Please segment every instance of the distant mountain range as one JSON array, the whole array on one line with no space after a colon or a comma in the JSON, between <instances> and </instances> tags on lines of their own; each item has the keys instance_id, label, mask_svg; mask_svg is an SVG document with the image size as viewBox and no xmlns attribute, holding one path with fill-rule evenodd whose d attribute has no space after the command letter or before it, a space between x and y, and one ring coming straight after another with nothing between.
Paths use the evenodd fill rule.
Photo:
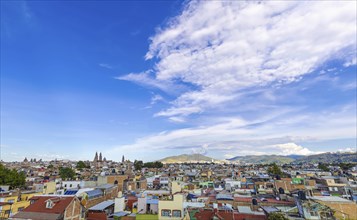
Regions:
<instances>
[{"instance_id":1,"label":"distant mountain range","mask_svg":"<svg viewBox=\"0 0 357 220\"><path fill-rule=\"evenodd\" d=\"M302 157L294 161L294 163L317 163L321 162L322 163L342 163L340 162L347 163L357 163L357 152L351 153L353 152L349 152L345 153L326 153L313 155Z\"/></svg>"},{"instance_id":2,"label":"distant mountain range","mask_svg":"<svg viewBox=\"0 0 357 220\"><path fill-rule=\"evenodd\" d=\"M182 154L182 155L167 157L160 160L159 161L163 163L177 163L194 162L207 162L218 161L214 159L200 154Z\"/></svg>"},{"instance_id":3,"label":"distant mountain range","mask_svg":"<svg viewBox=\"0 0 357 220\"><path fill-rule=\"evenodd\" d=\"M276 163L280 164L295 163L337 163L346 162L348 163L353 162L357 162L357 153L324 153L320 154L306 156L300 155L289 155L285 156L275 155L261 155L257 156L253 155L245 156L240 156L229 159L227 161L236 162L248 163L263 164Z\"/></svg>"},{"instance_id":4,"label":"distant mountain range","mask_svg":"<svg viewBox=\"0 0 357 220\"><path fill-rule=\"evenodd\" d=\"M294 157L285 156L275 155L249 155L245 156L237 156L233 158L227 159L228 161L233 162L247 163L262 164L276 163L281 164L285 164L293 162L295 160Z\"/></svg>"},{"instance_id":5,"label":"distant mountain range","mask_svg":"<svg viewBox=\"0 0 357 220\"><path fill-rule=\"evenodd\" d=\"M307 156L299 155L289 155L285 156L277 155L256 155L238 156L225 160L231 162L248 163L257 164L266 164L275 163L279 164L300 163L342 163L340 162L349 163L357 163L357 153L350 153L326 153ZM173 156L164 158L158 161L165 163L174 163L197 162L225 162L218 160L199 154L182 154L184 155Z\"/></svg>"}]
</instances>

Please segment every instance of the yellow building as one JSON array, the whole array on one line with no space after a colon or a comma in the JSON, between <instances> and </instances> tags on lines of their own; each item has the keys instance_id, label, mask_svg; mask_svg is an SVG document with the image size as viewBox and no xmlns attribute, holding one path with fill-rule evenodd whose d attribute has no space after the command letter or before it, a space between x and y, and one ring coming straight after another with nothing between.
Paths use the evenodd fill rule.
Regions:
<instances>
[{"instance_id":1,"label":"yellow building","mask_svg":"<svg viewBox=\"0 0 357 220\"><path fill-rule=\"evenodd\" d=\"M182 186L181 182L175 181L173 181L169 184L171 184L171 193L174 194L178 192L181 192L182 190Z\"/></svg>"},{"instance_id":2,"label":"yellow building","mask_svg":"<svg viewBox=\"0 0 357 220\"><path fill-rule=\"evenodd\" d=\"M183 219L185 213L184 212L183 204L185 200L185 198L184 194L176 194L172 196L167 200L160 200L158 206L159 212L158 214L159 220L179 220Z\"/></svg>"},{"instance_id":3,"label":"yellow building","mask_svg":"<svg viewBox=\"0 0 357 220\"><path fill-rule=\"evenodd\" d=\"M7 218L26 208L26 207L30 205L30 203L29 199L36 195L42 194L40 193L32 191L27 191L29 192L23 192L19 195L17 194L10 195L3 197L0 198L0 202L3 203L7 203L9 204L5 204L0 207L1 217L3 217Z\"/></svg>"},{"instance_id":4,"label":"yellow building","mask_svg":"<svg viewBox=\"0 0 357 220\"><path fill-rule=\"evenodd\" d=\"M14 197L10 196L5 196L7 197L1 197L0 200L0 219L8 219L10 217L11 213L11 206L14 200Z\"/></svg>"},{"instance_id":5,"label":"yellow building","mask_svg":"<svg viewBox=\"0 0 357 220\"><path fill-rule=\"evenodd\" d=\"M44 182L43 193L44 194L55 194L56 190L56 183L54 182L46 182L45 184Z\"/></svg>"}]
</instances>

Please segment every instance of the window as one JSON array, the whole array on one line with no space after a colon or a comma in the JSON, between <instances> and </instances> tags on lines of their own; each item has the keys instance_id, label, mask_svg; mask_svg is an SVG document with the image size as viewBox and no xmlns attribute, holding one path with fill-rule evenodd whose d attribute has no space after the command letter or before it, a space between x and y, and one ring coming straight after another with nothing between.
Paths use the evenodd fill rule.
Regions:
<instances>
[{"instance_id":1,"label":"window","mask_svg":"<svg viewBox=\"0 0 357 220\"><path fill-rule=\"evenodd\" d=\"M72 184L70 184L70 189L72 186Z\"/></svg>"},{"instance_id":2,"label":"window","mask_svg":"<svg viewBox=\"0 0 357 220\"><path fill-rule=\"evenodd\" d=\"M6 201L9 203L14 203L14 199L12 199L10 200Z\"/></svg>"},{"instance_id":3,"label":"window","mask_svg":"<svg viewBox=\"0 0 357 220\"><path fill-rule=\"evenodd\" d=\"M67 184L65 184L64 187L67 187Z\"/></svg>"},{"instance_id":4,"label":"window","mask_svg":"<svg viewBox=\"0 0 357 220\"><path fill-rule=\"evenodd\" d=\"M338 191L338 188L336 187L334 187L335 191Z\"/></svg>"},{"instance_id":5,"label":"window","mask_svg":"<svg viewBox=\"0 0 357 220\"><path fill-rule=\"evenodd\" d=\"M161 212L161 216L170 217L171 215L171 210L169 210L163 209Z\"/></svg>"},{"instance_id":6,"label":"window","mask_svg":"<svg viewBox=\"0 0 357 220\"><path fill-rule=\"evenodd\" d=\"M11 210L5 210L5 216L10 217L10 214Z\"/></svg>"},{"instance_id":7,"label":"window","mask_svg":"<svg viewBox=\"0 0 357 220\"><path fill-rule=\"evenodd\" d=\"M176 217L181 217L181 211L179 210L173 210L173 215L171 216Z\"/></svg>"},{"instance_id":8,"label":"window","mask_svg":"<svg viewBox=\"0 0 357 220\"><path fill-rule=\"evenodd\" d=\"M309 212L311 216L318 216L318 213L315 211L311 211Z\"/></svg>"},{"instance_id":9,"label":"window","mask_svg":"<svg viewBox=\"0 0 357 220\"><path fill-rule=\"evenodd\" d=\"M19 212L24 210L24 207L19 207L18 210Z\"/></svg>"},{"instance_id":10,"label":"window","mask_svg":"<svg viewBox=\"0 0 357 220\"><path fill-rule=\"evenodd\" d=\"M47 208L51 209L53 206L53 202L50 200L49 199L46 203L46 208Z\"/></svg>"}]
</instances>

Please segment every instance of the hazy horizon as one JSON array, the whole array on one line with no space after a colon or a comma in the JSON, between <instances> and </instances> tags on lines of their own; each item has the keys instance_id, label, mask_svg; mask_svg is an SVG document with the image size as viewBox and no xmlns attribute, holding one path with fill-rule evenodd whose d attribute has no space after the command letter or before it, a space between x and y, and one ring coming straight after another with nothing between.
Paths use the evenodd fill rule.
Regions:
<instances>
[{"instance_id":1,"label":"hazy horizon","mask_svg":"<svg viewBox=\"0 0 357 220\"><path fill-rule=\"evenodd\" d=\"M237 157L254 156L288 156L286 157L293 156L301 156L301 157L314 155L328 153L338 153L342 154L349 153L357 153L357 149L344 149L346 150L342 150L334 152L324 152L313 154L306 155L296 154L283 155L275 154L270 154L250 155L237 155L233 157L230 158L226 158L223 160L227 160L232 159ZM174 157L186 155L196 155L205 156L215 160L217 160L218 159L207 155L206 153L202 154L198 153L186 153L184 154L179 154L167 156L161 158L157 158L153 160L147 161L142 161L145 162L149 162L162 160L162 159ZM56 160L61 161L61 160L78 161L93 161L93 159L81 159L73 160L65 158L57 159L59 158L55 158L47 160L43 160L41 161L47 162ZM37 162L43 158L35 158L37 157L32 158L24 157L29 161L32 159L36 159L36 163ZM23 160L8 161L4 160L2 161L7 162L23 162ZM119 161L121 160L115 160L107 159L107 161L121 162ZM141 160L138 158L134 159L130 161L139 160Z\"/></svg>"}]
</instances>

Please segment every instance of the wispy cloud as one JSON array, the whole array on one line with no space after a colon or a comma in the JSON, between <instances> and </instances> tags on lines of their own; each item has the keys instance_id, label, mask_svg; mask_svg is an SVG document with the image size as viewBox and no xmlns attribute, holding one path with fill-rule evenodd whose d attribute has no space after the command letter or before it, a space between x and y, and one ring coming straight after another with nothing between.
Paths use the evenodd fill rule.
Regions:
<instances>
[{"instance_id":1,"label":"wispy cloud","mask_svg":"<svg viewBox=\"0 0 357 220\"><path fill-rule=\"evenodd\" d=\"M150 104L153 105L160 101L164 101L164 99L161 95L157 94L156 94L152 96Z\"/></svg>"},{"instance_id":2,"label":"wispy cloud","mask_svg":"<svg viewBox=\"0 0 357 220\"><path fill-rule=\"evenodd\" d=\"M151 98L150 103L149 105L145 107L145 109L149 109L153 107L153 106L159 102L166 102L166 101L161 95L152 93L152 97Z\"/></svg>"},{"instance_id":3,"label":"wispy cloud","mask_svg":"<svg viewBox=\"0 0 357 220\"><path fill-rule=\"evenodd\" d=\"M157 80L154 75L152 71L148 71L137 74L138 73L132 73L125 75L117 77L115 77L115 79L129 81L148 87L153 88L157 88L170 94L176 94L181 91L186 89L187 88L183 85L176 85L171 81L165 81Z\"/></svg>"},{"instance_id":4,"label":"wispy cloud","mask_svg":"<svg viewBox=\"0 0 357 220\"><path fill-rule=\"evenodd\" d=\"M342 149L338 149L337 152L344 153L346 152L351 153L352 152L353 153L357 152L357 148L356 147L354 148L349 147Z\"/></svg>"},{"instance_id":5,"label":"wispy cloud","mask_svg":"<svg viewBox=\"0 0 357 220\"><path fill-rule=\"evenodd\" d=\"M139 35L141 32L141 30L137 29L139 30L137 30L130 32L130 35L135 36Z\"/></svg>"},{"instance_id":6,"label":"wispy cloud","mask_svg":"<svg viewBox=\"0 0 357 220\"><path fill-rule=\"evenodd\" d=\"M200 151L203 145L208 152L219 152L219 155L278 154L284 155L294 153L306 155L323 152L319 150L311 149L297 143L306 141L356 137L356 105L349 92L355 88L355 81L346 80L355 78L342 75L341 69L355 65L356 31L356 1L335 2L327 1L302 2L296 1L266 1L260 2L246 1L191 1L186 3L181 14L171 19L152 36L150 46L145 58L154 62L154 67L141 73L131 73L117 78L161 90L168 93L176 92L165 108L155 113L154 116L166 117L172 122L181 123L187 127L155 134L138 139L135 143L115 148L112 152L140 150L146 151L170 149ZM335 100L332 90L343 94L344 99ZM322 85L329 89L318 90ZM341 65L329 65L336 62Z\"/></svg>"},{"instance_id":7,"label":"wispy cloud","mask_svg":"<svg viewBox=\"0 0 357 220\"><path fill-rule=\"evenodd\" d=\"M295 144L301 142L323 140L334 138L353 137L357 131L355 118L353 120L354 109L350 107L340 109L334 109L333 113L329 112L318 114L312 114L302 117L291 112L291 114L268 114L263 117L250 121L244 120L240 118L227 118L220 122L205 126L200 125L193 127L173 130L145 137L138 139L135 143L114 148L111 152L113 155L125 151L146 151L167 150L174 149L179 150L190 149L194 151L201 151L203 145L206 151L211 153L220 152L216 157L220 157L224 154L238 155L257 154L277 154L281 155L296 154L306 155L320 153L322 152ZM261 123L265 121L269 121L269 123Z\"/></svg>"},{"instance_id":8,"label":"wispy cloud","mask_svg":"<svg viewBox=\"0 0 357 220\"><path fill-rule=\"evenodd\" d=\"M105 68L109 69L113 69L114 68L110 65L106 63L100 63L99 66Z\"/></svg>"},{"instance_id":9,"label":"wispy cloud","mask_svg":"<svg viewBox=\"0 0 357 220\"><path fill-rule=\"evenodd\" d=\"M36 158L37 160L41 159L44 161L48 161L56 159L61 159L59 160L66 159L78 159L76 158L71 158L70 155L54 153L54 152L45 153L35 154L32 152L19 152L20 147L14 146L7 146L1 145L1 148L6 147L3 150L0 160L1 159L5 161L22 161L26 158L25 157L29 159L30 160L32 158ZM18 151L13 151L16 149Z\"/></svg>"},{"instance_id":10,"label":"wispy cloud","mask_svg":"<svg viewBox=\"0 0 357 220\"><path fill-rule=\"evenodd\" d=\"M120 78L143 84L148 84L167 92L168 88L163 86L167 82L179 84L183 83L191 85L193 89L184 92L171 102L171 106L155 115L170 117L177 116L185 116L201 112L221 104L233 101L247 89L257 88L271 84L287 84L300 80L303 76L316 70L320 65L329 60L336 59L345 60L346 65L355 65L356 31L356 2L352 1L336 2L296 2L292 1L280 2L273 1L261 2L251 2L191 1L185 7L182 13L168 22L167 26L162 27L151 39L150 48L145 58L158 60L153 68L153 77L148 80L147 73L131 74Z\"/></svg>"},{"instance_id":11,"label":"wispy cloud","mask_svg":"<svg viewBox=\"0 0 357 220\"><path fill-rule=\"evenodd\" d=\"M22 1L22 7L21 5L22 9L23 15L26 21L26 22L30 22L33 18L34 14L33 16L33 13L29 7L26 1Z\"/></svg>"}]
</instances>

